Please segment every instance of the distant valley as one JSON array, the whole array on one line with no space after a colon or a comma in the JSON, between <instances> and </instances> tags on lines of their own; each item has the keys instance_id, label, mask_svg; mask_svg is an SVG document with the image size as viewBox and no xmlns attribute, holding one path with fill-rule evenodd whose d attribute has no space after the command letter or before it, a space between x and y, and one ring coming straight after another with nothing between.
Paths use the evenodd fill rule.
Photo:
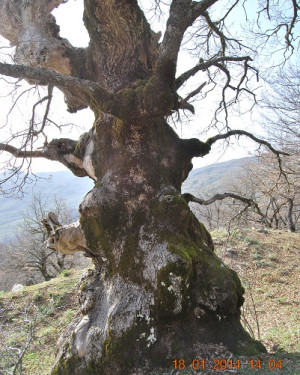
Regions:
<instances>
[{"instance_id":1,"label":"distant valley","mask_svg":"<svg viewBox=\"0 0 300 375\"><path fill-rule=\"evenodd\" d=\"M84 196L93 186L92 180L88 178L78 178L68 171L57 171L59 172L41 173L37 174L39 178L36 183L25 185L24 198L20 199L9 198L4 196L0 196L0 242L6 242L14 236L19 224L23 221L22 215L25 214L28 207L34 195L39 195L44 198L49 202L49 209L51 209L52 203L56 199L65 203L68 208L73 209L77 209Z\"/></svg>"}]
</instances>

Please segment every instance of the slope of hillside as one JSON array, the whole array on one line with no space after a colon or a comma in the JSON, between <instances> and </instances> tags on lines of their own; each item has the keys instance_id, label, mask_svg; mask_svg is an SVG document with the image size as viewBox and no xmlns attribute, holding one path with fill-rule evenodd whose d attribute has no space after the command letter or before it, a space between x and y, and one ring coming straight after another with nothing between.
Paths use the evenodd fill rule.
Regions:
<instances>
[{"instance_id":1,"label":"slope of hillside","mask_svg":"<svg viewBox=\"0 0 300 375\"><path fill-rule=\"evenodd\" d=\"M256 357L231 357L229 352L221 353L219 358L213 347L208 350L208 356L217 360L223 358L229 366L232 358L235 364L238 359L241 366L240 370L234 368L229 371L193 371L189 369L175 371L172 358L168 369L160 369L150 374L156 375L214 374L218 373L248 375L256 374L265 375L300 375L299 306L300 287L298 278L300 263L299 253L300 247L300 233L293 234L277 231L261 232L250 230L236 230L229 238L223 231L216 231L212 233L217 245L216 251L223 261L238 272L246 291L246 300L242 314L244 324L257 339L258 334L270 353ZM1 332L0 353L0 372L7 370L15 363L17 352L9 348L23 349L31 322L35 323L33 339L29 349L24 356L22 375L48 375L55 356L55 343L75 314L78 307L77 300L78 282L83 271L65 271L60 277L44 283L24 288L23 292L0 293L0 328ZM250 360L261 364L261 368L251 368ZM148 375L141 370L131 375ZM278 368L270 369L275 364Z\"/></svg>"},{"instance_id":2,"label":"slope of hillside","mask_svg":"<svg viewBox=\"0 0 300 375\"><path fill-rule=\"evenodd\" d=\"M83 271L65 271L58 277L47 282L24 288L24 292L6 293L0 292L0 330L1 334L0 351L0 374L5 373L12 373L11 366L17 361L18 355L18 348L24 348L31 334L32 336L32 341L29 349L24 357L22 374L27 375L49 375L51 367L55 358L55 345L58 337L75 315L77 308L77 283Z\"/></svg>"}]
</instances>

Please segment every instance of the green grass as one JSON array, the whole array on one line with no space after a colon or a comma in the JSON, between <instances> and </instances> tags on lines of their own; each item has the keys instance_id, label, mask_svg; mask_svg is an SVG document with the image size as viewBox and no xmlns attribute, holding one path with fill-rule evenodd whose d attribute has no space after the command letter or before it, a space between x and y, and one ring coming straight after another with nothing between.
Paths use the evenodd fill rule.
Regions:
<instances>
[{"instance_id":1,"label":"green grass","mask_svg":"<svg viewBox=\"0 0 300 375\"><path fill-rule=\"evenodd\" d=\"M300 318L299 313L299 295L300 291L299 278L299 266L300 234L280 231L271 231L267 234L249 230L237 230L230 238L223 238L224 245L216 245L216 251L225 263L238 272L246 290L246 300L244 305L247 312L247 320L254 329L258 338L255 319L255 309L260 328L260 338L269 351L276 350L295 353L300 351L300 345L298 331ZM236 250L239 256L233 259L225 255L224 246Z\"/></svg>"},{"instance_id":2,"label":"green grass","mask_svg":"<svg viewBox=\"0 0 300 375\"><path fill-rule=\"evenodd\" d=\"M34 339L29 349L24 357L22 374L27 375L48 375L55 360L55 349L56 343L60 335L75 315L78 306L77 301L77 283L84 270L76 271L69 271L67 275L61 275L57 278L33 286L25 287L23 292L15 293L1 293L0 298L0 307L6 311L6 315L1 317L3 322L9 323L4 326L4 331L1 331L6 342L2 341L2 346L0 343L0 351L5 344L23 349L29 325L28 321L32 321L36 320ZM0 374L2 369L10 370L0 352Z\"/></svg>"}]
</instances>

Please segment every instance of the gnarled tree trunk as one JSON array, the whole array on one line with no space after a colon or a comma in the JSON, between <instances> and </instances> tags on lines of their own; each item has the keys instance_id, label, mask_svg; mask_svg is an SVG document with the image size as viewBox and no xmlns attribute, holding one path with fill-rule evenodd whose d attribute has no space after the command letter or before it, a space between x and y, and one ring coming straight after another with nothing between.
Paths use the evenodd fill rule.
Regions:
<instances>
[{"instance_id":1,"label":"gnarled tree trunk","mask_svg":"<svg viewBox=\"0 0 300 375\"><path fill-rule=\"evenodd\" d=\"M24 152L8 145L2 145L2 149L18 156L44 157L62 162L78 176L90 176L95 182L95 186L85 197L80 206L80 222L63 228L49 222L49 246L67 254L81 250L94 259L95 270L88 272L81 282L80 293L81 310L60 339L53 375L127 374L138 365L153 368L164 365L171 368L174 358L183 358L187 361L202 357L204 343L223 343L233 352L254 354L265 350L262 345L249 337L240 324L240 308L243 303L243 290L238 276L216 257L210 235L190 210L185 196L181 196L181 186L192 167L191 161L194 156L206 156L214 139L203 143L196 139L180 139L165 120L169 114L187 103L181 103L176 91L184 81L200 70L212 66L212 60L198 66L175 80L177 56L185 30L200 16L208 17L205 11L217 0L205 0L198 2L187 0L172 0L167 27L162 43L158 44L159 36L153 33L136 1L128 0L85 0L84 20L91 39L88 49L76 49L60 38L54 19L49 14L53 8L64 1L42 1L38 2L28 1L24 7L17 2L3 1L2 16L14 22L13 14L18 14L20 21L16 26L16 34L11 34L11 28L2 25L2 34L18 46L33 24L35 35L43 42L26 46L33 52L27 56L21 47L17 49L19 61L31 66L12 66L0 63L0 73L56 85L64 92L71 112L88 105L94 111L95 121L92 129L77 142L67 139L53 140L41 150ZM248 62L248 57L234 58L234 61ZM45 45L54 45L55 51L45 49Z\"/></svg>"},{"instance_id":2,"label":"gnarled tree trunk","mask_svg":"<svg viewBox=\"0 0 300 375\"><path fill-rule=\"evenodd\" d=\"M96 180L94 189L87 194L80 206L80 223L85 235L87 249L95 258L95 271L89 273L82 282L80 293L81 310L60 344L59 355L53 374L125 374L136 365L153 367L160 366L171 367L174 358L184 358L188 361L202 356L200 343L224 343L233 351L243 353L254 353L264 349L259 343L255 343L240 325L240 308L243 302L243 289L237 275L215 256L211 237L202 224L197 221L184 198L180 194L180 187L190 168L190 157L187 142L179 139L163 118L148 119L139 118L124 122L106 115L96 121L92 137L91 167Z\"/></svg>"}]
</instances>

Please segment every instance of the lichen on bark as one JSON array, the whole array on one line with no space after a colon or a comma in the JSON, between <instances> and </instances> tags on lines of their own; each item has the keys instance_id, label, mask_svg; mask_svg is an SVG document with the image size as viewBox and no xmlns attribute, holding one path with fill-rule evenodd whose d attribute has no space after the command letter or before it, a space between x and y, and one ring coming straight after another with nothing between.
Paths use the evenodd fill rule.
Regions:
<instances>
[{"instance_id":1,"label":"lichen on bark","mask_svg":"<svg viewBox=\"0 0 300 375\"><path fill-rule=\"evenodd\" d=\"M80 221L74 226L53 228L51 246L59 251L83 251L94 260L95 269L87 273L82 280L79 294L80 310L59 341L57 359L51 375L112 375L127 375L139 366L152 369L158 366L170 367L174 358L193 359L203 355L205 343L224 344L231 350L240 353L254 354L265 349L246 333L240 323L240 308L243 302L243 289L237 275L222 263L215 254L211 237L203 225L199 223L189 208L186 195L181 195L181 186L192 168L192 158L206 155L210 150L211 142L204 143L194 139L185 140L180 138L165 119L180 106L175 77L178 54L185 30L216 1L212 0L197 2L184 0L172 1L166 29L162 42L158 44L159 36L152 31L136 0L84 0L84 22L91 38L87 49L76 49L62 38L50 10L64 1L43 1L44 8L37 2L31 1L4 1L1 10L2 20L10 19L1 25L0 31L17 46L17 60L30 66L0 65L2 74L49 83L63 89L71 113L88 105L96 115L92 129L77 141L67 140L49 142L42 151L30 154L62 162L78 176L89 176L96 183L80 205ZM29 51L22 50L22 32L28 36L28 29L37 15L41 17L34 22L36 35L54 48L45 50L42 45L31 40ZM5 147L19 157L18 149ZM15 10L20 22L15 24ZM15 25L16 33L11 33Z\"/></svg>"},{"instance_id":2,"label":"lichen on bark","mask_svg":"<svg viewBox=\"0 0 300 375\"><path fill-rule=\"evenodd\" d=\"M205 342L223 343L232 351L257 352L264 349L247 335L239 321L244 291L236 274L221 262L215 254L211 236L192 213L184 196L181 196L179 189L188 164L182 160L188 156L179 146L181 142L160 118L153 129L153 120L148 124L115 121L113 126L107 127L107 123L97 122L96 132L103 128L98 141L104 149L94 155L93 164L101 163L97 181L93 190L88 193L80 207L80 222L86 238L88 248L95 258L95 270L85 280L81 289L83 317L71 330L75 332L72 346L68 341L68 349L62 344L53 374L70 374L70 368L64 370L72 359L76 365L72 371L76 374L129 374L137 366L152 368L159 366L171 366L172 359L184 356L187 360L201 354L197 348Z\"/></svg>"}]
</instances>

